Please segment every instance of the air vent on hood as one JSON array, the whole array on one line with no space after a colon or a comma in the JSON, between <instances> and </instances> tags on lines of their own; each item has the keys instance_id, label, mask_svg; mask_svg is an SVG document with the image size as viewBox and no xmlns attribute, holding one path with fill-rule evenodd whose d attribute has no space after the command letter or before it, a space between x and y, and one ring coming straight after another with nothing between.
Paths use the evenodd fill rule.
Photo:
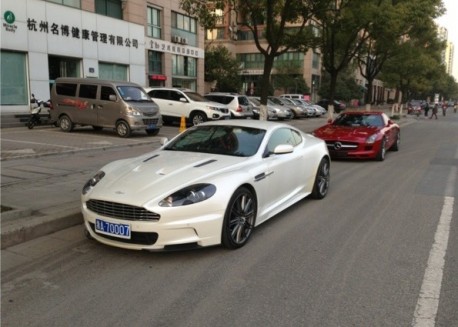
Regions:
<instances>
[{"instance_id":1,"label":"air vent on hood","mask_svg":"<svg viewBox=\"0 0 458 327\"><path fill-rule=\"evenodd\" d=\"M199 164L193 167L195 167L195 168L204 166L205 165L212 163L218 160L214 159L210 159L212 160L209 160L200 164Z\"/></svg>"}]
</instances>

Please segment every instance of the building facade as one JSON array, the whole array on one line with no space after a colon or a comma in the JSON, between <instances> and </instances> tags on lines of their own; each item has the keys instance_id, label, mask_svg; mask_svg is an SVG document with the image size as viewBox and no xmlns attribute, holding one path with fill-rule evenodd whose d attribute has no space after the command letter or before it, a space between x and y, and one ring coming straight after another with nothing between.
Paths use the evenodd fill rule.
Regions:
<instances>
[{"instance_id":1,"label":"building facade","mask_svg":"<svg viewBox=\"0 0 458 327\"><path fill-rule=\"evenodd\" d=\"M195 19L187 16L179 7L180 0L47 0L2 0L1 53L1 76L0 95L1 113L28 113L30 95L34 93L38 99L45 100L50 98L50 87L57 77L88 77L136 82L143 86L164 86L185 87L202 93L204 89L204 33Z\"/></svg>"}]
</instances>

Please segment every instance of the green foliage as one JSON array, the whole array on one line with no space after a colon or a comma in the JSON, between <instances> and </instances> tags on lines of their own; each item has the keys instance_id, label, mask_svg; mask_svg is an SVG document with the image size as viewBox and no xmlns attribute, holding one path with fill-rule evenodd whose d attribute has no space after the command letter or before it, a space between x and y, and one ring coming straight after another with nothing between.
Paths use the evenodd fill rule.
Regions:
<instances>
[{"instance_id":1,"label":"green foliage","mask_svg":"<svg viewBox=\"0 0 458 327\"><path fill-rule=\"evenodd\" d=\"M361 99L364 93L364 89L359 85L355 82L354 76L351 69L347 69L341 74L339 74L336 82L336 86L334 95L334 99L342 100L347 102L353 99ZM330 82L331 84L331 77L329 73L323 72L321 84L318 93L322 98L330 99L331 97Z\"/></svg>"},{"instance_id":2,"label":"green foliage","mask_svg":"<svg viewBox=\"0 0 458 327\"><path fill-rule=\"evenodd\" d=\"M205 82L212 82L216 81L216 87L218 91L237 92L242 88L242 82L240 77L238 71L240 65L239 61L234 58L226 47L221 45L207 49L205 57Z\"/></svg>"}]
</instances>

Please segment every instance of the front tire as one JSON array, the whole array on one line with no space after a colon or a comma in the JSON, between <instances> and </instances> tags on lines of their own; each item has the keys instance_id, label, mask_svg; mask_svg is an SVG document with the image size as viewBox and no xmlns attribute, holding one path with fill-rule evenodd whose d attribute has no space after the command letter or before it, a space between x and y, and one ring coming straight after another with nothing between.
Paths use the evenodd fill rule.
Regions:
<instances>
[{"instance_id":1,"label":"front tire","mask_svg":"<svg viewBox=\"0 0 458 327\"><path fill-rule=\"evenodd\" d=\"M400 145L400 132L398 132L396 136L396 139L394 143L390 149L392 151L399 151Z\"/></svg>"},{"instance_id":2,"label":"front tire","mask_svg":"<svg viewBox=\"0 0 458 327\"><path fill-rule=\"evenodd\" d=\"M202 123L206 121L207 119L206 115L204 113L200 112L194 112L191 116L191 122L194 126Z\"/></svg>"},{"instance_id":3,"label":"front tire","mask_svg":"<svg viewBox=\"0 0 458 327\"><path fill-rule=\"evenodd\" d=\"M121 121L116 124L116 131L118 135L119 136L125 138L129 137L131 134L131 129L129 125L125 121Z\"/></svg>"},{"instance_id":4,"label":"front tire","mask_svg":"<svg viewBox=\"0 0 458 327\"><path fill-rule=\"evenodd\" d=\"M33 129L33 128L35 125L35 123L33 119L30 119L27 123L28 130L29 129Z\"/></svg>"},{"instance_id":5,"label":"front tire","mask_svg":"<svg viewBox=\"0 0 458 327\"><path fill-rule=\"evenodd\" d=\"M313 188L312 193L312 198L317 199L323 199L327 195L329 187L330 179L330 163L329 159L325 157L321 161L318 167Z\"/></svg>"},{"instance_id":6,"label":"front tire","mask_svg":"<svg viewBox=\"0 0 458 327\"><path fill-rule=\"evenodd\" d=\"M224 218L222 232L222 242L223 246L229 249L236 249L245 245L248 241L254 228L257 211L257 201L255 196L252 191L245 187L241 187L235 191L230 200L227 207Z\"/></svg>"},{"instance_id":7,"label":"front tire","mask_svg":"<svg viewBox=\"0 0 458 327\"><path fill-rule=\"evenodd\" d=\"M381 142L380 148L377 154L376 159L376 160L380 161L384 161L385 160L386 152L386 140L384 137Z\"/></svg>"}]
</instances>

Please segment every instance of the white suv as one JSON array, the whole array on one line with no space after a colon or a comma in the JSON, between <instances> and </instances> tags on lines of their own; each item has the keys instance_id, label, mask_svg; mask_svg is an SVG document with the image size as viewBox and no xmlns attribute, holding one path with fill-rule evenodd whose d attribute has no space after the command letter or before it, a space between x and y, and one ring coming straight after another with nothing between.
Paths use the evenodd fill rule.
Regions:
<instances>
[{"instance_id":1,"label":"white suv","mask_svg":"<svg viewBox=\"0 0 458 327\"><path fill-rule=\"evenodd\" d=\"M253 113L253 108L247 97L247 96L238 94L218 92L212 92L214 93L209 93L204 96L209 100L217 102L225 105L229 108L232 118L253 118L254 114Z\"/></svg>"},{"instance_id":2,"label":"white suv","mask_svg":"<svg viewBox=\"0 0 458 327\"><path fill-rule=\"evenodd\" d=\"M213 120L230 119L230 113L228 107L222 104L210 101L205 98L196 92L190 90L173 88L145 88L146 91L151 98L158 104L161 111L162 118L164 123L169 123L175 120L180 120L182 116L185 117L187 121L193 125L199 124L208 120Z\"/></svg>"}]
</instances>

